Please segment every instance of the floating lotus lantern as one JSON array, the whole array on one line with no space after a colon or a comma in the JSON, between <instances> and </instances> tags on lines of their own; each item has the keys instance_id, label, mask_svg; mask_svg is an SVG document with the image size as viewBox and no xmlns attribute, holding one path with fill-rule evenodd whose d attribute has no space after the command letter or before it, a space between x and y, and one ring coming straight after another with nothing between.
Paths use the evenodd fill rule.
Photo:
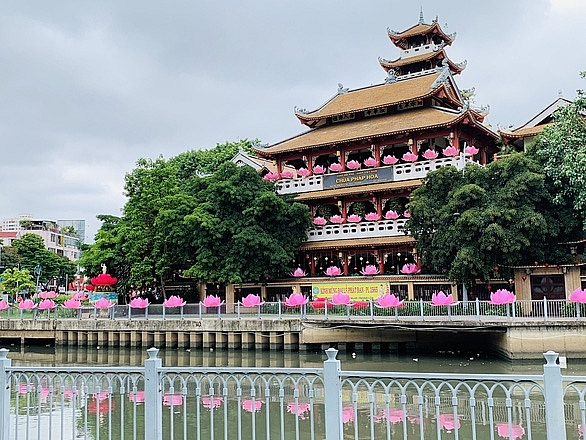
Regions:
<instances>
[{"instance_id":1,"label":"floating lotus lantern","mask_svg":"<svg viewBox=\"0 0 586 440\"><path fill-rule=\"evenodd\" d=\"M377 164L377 162L374 158L370 157L363 161L363 163L366 167L370 167L371 168L376 166Z\"/></svg>"},{"instance_id":2,"label":"floating lotus lantern","mask_svg":"<svg viewBox=\"0 0 586 440\"><path fill-rule=\"evenodd\" d=\"M399 298L393 294L387 293L385 293L377 299L377 305L381 308L400 307L403 305L403 301L399 300Z\"/></svg>"},{"instance_id":3,"label":"floating lotus lantern","mask_svg":"<svg viewBox=\"0 0 586 440\"><path fill-rule=\"evenodd\" d=\"M443 291L439 291L439 292L432 294L431 304L435 306L447 306L455 304L455 302L452 294L446 295Z\"/></svg>"},{"instance_id":4,"label":"floating lotus lantern","mask_svg":"<svg viewBox=\"0 0 586 440\"><path fill-rule=\"evenodd\" d=\"M38 294L39 298L44 299L52 299L58 296L58 294L54 291L43 291Z\"/></svg>"},{"instance_id":5,"label":"floating lotus lantern","mask_svg":"<svg viewBox=\"0 0 586 440\"><path fill-rule=\"evenodd\" d=\"M321 217L314 217L313 222L315 225L320 226L324 226L327 222L325 218Z\"/></svg>"},{"instance_id":6,"label":"floating lotus lantern","mask_svg":"<svg viewBox=\"0 0 586 440\"><path fill-rule=\"evenodd\" d=\"M250 294L243 298L242 299L242 305L245 307L258 307L265 303L260 301L262 300L261 299L259 295Z\"/></svg>"},{"instance_id":7,"label":"floating lotus lantern","mask_svg":"<svg viewBox=\"0 0 586 440\"><path fill-rule=\"evenodd\" d=\"M331 277L335 277L341 275L342 272L341 271L337 266L331 266L326 269L326 275Z\"/></svg>"},{"instance_id":8,"label":"floating lotus lantern","mask_svg":"<svg viewBox=\"0 0 586 440\"><path fill-rule=\"evenodd\" d=\"M343 223L343 218L339 215L334 215L330 217L329 221L332 223L339 224Z\"/></svg>"},{"instance_id":9,"label":"floating lotus lantern","mask_svg":"<svg viewBox=\"0 0 586 440\"><path fill-rule=\"evenodd\" d=\"M331 303L334 305L343 305L347 306L350 305L350 296L342 291L332 295Z\"/></svg>"},{"instance_id":10,"label":"floating lotus lantern","mask_svg":"<svg viewBox=\"0 0 586 440\"><path fill-rule=\"evenodd\" d=\"M476 147L472 146L469 146L465 148L464 151L466 155L472 156L476 155L479 151Z\"/></svg>"},{"instance_id":11,"label":"floating lotus lantern","mask_svg":"<svg viewBox=\"0 0 586 440\"><path fill-rule=\"evenodd\" d=\"M369 213L365 215L365 220L370 221L376 221L380 220L380 216L376 213Z\"/></svg>"},{"instance_id":12,"label":"floating lotus lantern","mask_svg":"<svg viewBox=\"0 0 586 440\"><path fill-rule=\"evenodd\" d=\"M263 180L268 181L275 181L279 180L280 177L278 173L270 172L263 176Z\"/></svg>"},{"instance_id":13,"label":"floating lotus lantern","mask_svg":"<svg viewBox=\"0 0 586 440\"><path fill-rule=\"evenodd\" d=\"M292 274L293 277L303 277L307 275L305 271L303 269L299 268L297 268Z\"/></svg>"},{"instance_id":14,"label":"floating lotus lantern","mask_svg":"<svg viewBox=\"0 0 586 440\"><path fill-rule=\"evenodd\" d=\"M168 299L164 301L163 306L166 308L173 308L182 307L187 303L183 299L178 296L174 295L173 295L168 298Z\"/></svg>"},{"instance_id":15,"label":"floating lotus lantern","mask_svg":"<svg viewBox=\"0 0 586 440\"><path fill-rule=\"evenodd\" d=\"M352 161L348 161L346 165L348 169L355 170L359 169L361 166L359 162L355 160L350 160Z\"/></svg>"},{"instance_id":16,"label":"floating lotus lantern","mask_svg":"<svg viewBox=\"0 0 586 440\"><path fill-rule=\"evenodd\" d=\"M399 214L396 211L390 210L385 213L385 219L395 220L395 219L399 218Z\"/></svg>"},{"instance_id":17,"label":"floating lotus lantern","mask_svg":"<svg viewBox=\"0 0 586 440\"><path fill-rule=\"evenodd\" d=\"M313 167L313 173L316 174L323 174L325 171L324 167L320 165L316 165L318 166Z\"/></svg>"},{"instance_id":18,"label":"floating lotus lantern","mask_svg":"<svg viewBox=\"0 0 586 440\"><path fill-rule=\"evenodd\" d=\"M0 300L0 311L8 309L11 306L4 300Z\"/></svg>"},{"instance_id":19,"label":"floating lotus lantern","mask_svg":"<svg viewBox=\"0 0 586 440\"><path fill-rule=\"evenodd\" d=\"M432 160L437 158L439 154L439 153L431 149L429 149L425 151L422 156L426 159L428 160Z\"/></svg>"},{"instance_id":20,"label":"floating lotus lantern","mask_svg":"<svg viewBox=\"0 0 586 440\"><path fill-rule=\"evenodd\" d=\"M451 433L454 429L460 429L460 422L459 418L454 419L454 415L452 414L440 414L440 416L439 423L441 428L446 430L447 433Z\"/></svg>"},{"instance_id":21,"label":"floating lotus lantern","mask_svg":"<svg viewBox=\"0 0 586 440\"><path fill-rule=\"evenodd\" d=\"M404 264L400 271L401 273L410 275L419 273L420 271L419 266L418 268L417 264L411 263L406 263L408 264Z\"/></svg>"},{"instance_id":22,"label":"floating lotus lantern","mask_svg":"<svg viewBox=\"0 0 586 440\"><path fill-rule=\"evenodd\" d=\"M41 301L40 301L38 305L38 309L41 310L51 310L55 308L56 306L55 302L53 300L49 299L45 299Z\"/></svg>"},{"instance_id":23,"label":"floating lotus lantern","mask_svg":"<svg viewBox=\"0 0 586 440\"><path fill-rule=\"evenodd\" d=\"M306 168L299 168L297 171L297 175L302 177L306 177L310 175L311 174L310 171Z\"/></svg>"},{"instance_id":24,"label":"floating lotus lantern","mask_svg":"<svg viewBox=\"0 0 586 440\"><path fill-rule=\"evenodd\" d=\"M99 309L108 309L114 306L115 304L107 299L105 298L101 298L95 302L94 303L94 308Z\"/></svg>"},{"instance_id":25,"label":"floating lotus lantern","mask_svg":"<svg viewBox=\"0 0 586 440\"><path fill-rule=\"evenodd\" d=\"M360 272L363 276L373 276L379 274L379 270L373 265L366 265L364 269Z\"/></svg>"},{"instance_id":26,"label":"floating lotus lantern","mask_svg":"<svg viewBox=\"0 0 586 440\"><path fill-rule=\"evenodd\" d=\"M347 221L350 222L356 223L361 221L362 217L358 216L360 215L353 214L347 217Z\"/></svg>"},{"instance_id":27,"label":"floating lotus lantern","mask_svg":"<svg viewBox=\"0 0 586 440\"><path fill-rule=\"evenodd\" d=\"M343 170L343 168L341 164L337 163L333 163L329 166L329 170L333 172L339 172Z\"/></svg>"},{"instance_id":28,"label":"floating lotus lantern","mask_svg":"<svg viewBox=\"0 0 586 440\"><path fill-rule=\"evenodd\" d=\"M19 303L19 309L22 310L28 310L33 309L37 306L35 304L32 300L28 299L25 299Z\"/></svg>"},{"instance_id":29,"label":"floating lotus lantern","mask_svg":"<svg viewBox=\"0 0 586 440\"><path fill-rule=\"evenodd\" d=\"M303 295L299 293L294 292L288 297L287 297L284 301L285 306L290 307L298 307L302 305L307 304L308 300L308 298Z\"/></svg>"},{"instance_id":30,"label":"floating lotus lantern","mask_svg":"<svg viewBox=\"0 0 586 440\"><path fill-rule=\"evenodd\" d=\"M140 298L136 298L132 299L128 305L132 308L140 308L144 309L148 307L150 302L146 299Z\"/></svg>"},{"instance_id":31,"label":"floating lotus lantern","mask_svg":"<svg viewBox=\"0 0 586 440\"><path fill-rule=\"evenodd\" d=\"M246 411L251 413L253 412L257 412L261 410L263 403L263 402L259 400L255 400L247 399L242 401L242 408Z\"/></svg>"},{"instance_id":32,"label":"floating lotus lantern","mask_svg":"<svg viewBox=\"0 0 586 440\"><path fill-rule=\"evenodd\" d=\"M223 398L221 397L217 397L205 396L207 397L202 397L201 401L203 406L208 409L215 409L219 407L220 407L223 402Z\"/></svg>"},{"instance_id":33,"label":"floating lotus lantern","mask_svg":"<svg viewBox=\"0 0 586 440\"><path fill-rule=\"evenodd\" d=\"M294 403L288 403L287 406L287 412L296 415L299 419L304 420L306 417L305 413L309 412L310 410L310 404L306 403L298 403L292 402Z\"/></svg>"},{"instance_id":34,"label":"floating lotus lantern","mask_svg":"<svg viewBox=\"0 0 586 440\"><path fill-rule=\"evenodd\" d=\"M459 154L459 150L456 148L452 146L449 146L442 150L443 155L447 157L451 157L458 156Z\"/></svg>"},{"instance_id":35,"label":"floating lotus lantern","mask_svg":"<svg viewBox=\"0 0 586 440\"><path fill-rule=\"evenodd\" d=\"M499 289L491 294L491 299L489 303L494 305L513 304L516 300L516 295L509 291L505 289Z\"/></svg>"},{"instance_id":36,"label":"floating lotus lantern","mask_svg":"<svg viewBox=\"0 0 586 440\"><path fill-rule=\"evenodd\" d=\"M71 309L79 309L81 308L81 304L80 300L71 298L73 299L68 299L64 301L63 306L64 308Z\"/></svg>"},{"instance_id":37,"label":"floating lotus lantern","mask_svg":"<svg viewBox=\"0 0 586 440\"><path fill-rule=\"evenodd\" d=\"M288 170L284 170L281 174L281 177L284 179L289 179L293 178L293 172Z\"/></svg>"},{"instance_id":38,"label":"floating lotus lantern","mask_svg":"<svg viewBox=\"0 0 586 440\"><path fill-rule=\"evenodd\" d=\"M389 156L384 156L383 159L383 164L388 165L393 165L397 163L399 159L393 155Z\"/></svg>"},{"instance_id":39,"label":"floating lotus lantern","mask_svg":"<svg viewBox=\"0 0 586 440\"><path fill-rule=\"evenodd\" d=\"M509 423L501 423L496 425L497 433L499 437L505 438L514 440L522 438L525 434L525 429L521 425L517 424L512 424L509 431Z\"/></svg>"},{"instance_id":40,"label":"floating lotus lantern","mask_svg":"<svg viewBox=\"0 0 586 440\"><path fill-rule=\"evenodd\" d=\"M586 303L586 290L583 290L579 288L578 288L572 292L569 297L569 301L571 302L578 303Z\"/></svg>"},{"instance_id":41,"label":"floating lotus lantern","mask_svg":"<svg viewBox=\"0 0 586 440\"><path fill-rule=\"evenodd\" d=\"M406 152L408 153L403 154L402 159L407 162L416 162L418 158L419 157L415 154L411 152Z\"/></svg>"}]
</instances>

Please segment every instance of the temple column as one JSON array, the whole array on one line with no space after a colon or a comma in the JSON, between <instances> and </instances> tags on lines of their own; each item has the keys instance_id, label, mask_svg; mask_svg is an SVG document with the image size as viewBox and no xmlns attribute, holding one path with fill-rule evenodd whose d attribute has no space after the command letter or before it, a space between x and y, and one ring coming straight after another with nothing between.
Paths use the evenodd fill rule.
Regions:
<instances>
[{"instance_id":1,"label":"temple column","mask_svg":"<svg viewBox=\"0 0 586 440\"><path fill-rule=\"evenodd\" d=\"M314 256L310 254L309 267L310 265L310 276L314 276L315 274L315 261L313 258Z\"/></svg>"},{"instance_id":2,"label":"temple column","mask_svg":"<svg viewBox=\"0 0 586 440\"><path fill-rule=\"evenodd\" d=\"M278 161L277 162L277 173L280 175L282 171L282 164L280 160Z\"/></svg>"},{"instance_id":3,"label":"temple column","mask_svg":"<svg viewBox=\"0 0 586 440\"><path fill-rule=\"evenodd\" d=\"M384 274L384 266L385 262L384 259L384 253L380 248L378 251L377 249L378 265L378 269L380 274Z\"/></svg>"},{"instance_id":4,"label":"temple column","mask_svg":"<svg viewBox=\"0 0 586 440\"><path fill-rule=\"evenodd\" d=\"M346 160L345 159L345 152L341 151L337 151L336 154L342 167L342 171L345 171L346 168L345 167Z\"/></svg>"},{"instance_id":5,"label":"temple column","mask_svg":"<svg viewBox=\"0 0 586 440\"><path fill-rule=\"evenodd\" d=\"M310 153L306 162L307 168L310 173L310 175L313 174L313 157Z\"/></svg>"},{"instance_id":6,"label":"temple column","mask_svg":"<svg viewBox=\"0 0 586 440\"><path fill-rule=\"evenodd\" d=\"M342 260L343 270L344 276L347 276L349 272L348 264L348 260L345 253L344 252L340 252L341 257L340 257Z\"/></svg>"}]
</instances>

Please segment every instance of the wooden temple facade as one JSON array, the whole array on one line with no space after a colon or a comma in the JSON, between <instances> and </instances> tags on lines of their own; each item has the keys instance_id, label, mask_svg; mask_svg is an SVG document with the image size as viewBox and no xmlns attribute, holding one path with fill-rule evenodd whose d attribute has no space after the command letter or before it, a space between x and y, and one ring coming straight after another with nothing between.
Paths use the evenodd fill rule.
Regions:
<instances>
[{"instance_id":1,"label":"wooden temple facade","mask_svg":"<svg viewBox=\"0 0 586 440\"><path fill-rule=\"evenodd\" d=\"M401 52L396 60L378 59L387 76L381 84L350 90L339 85L337 93L319 108L311 111L296 108L295 115L308 130L296 136L256 150L257 157L275 161L278 170L264 177L276 180L279 193L297 194L295 199L308 205L313 216L315 225L308 233L308 239L300 248L294 266L310 276L323 276L329 267L335 266L341 269L343 275L358 275L369 265L375 266L381 274L398 275L405 263L419 263L413 239L404 228L408 215L408 204L411 191L419 186L428 173L444 166L455 166L460 169L470 162L486 164L497 151L495 143L498 136L485 122L486 111L470 107L454 78L463 71L466 63L454 63L447 57L446 48L454 42L454 35L445 34L436 20L426 25L422 15L416 25L402 32L387 31L390 40Z\"/></svg>"}]
</instances>

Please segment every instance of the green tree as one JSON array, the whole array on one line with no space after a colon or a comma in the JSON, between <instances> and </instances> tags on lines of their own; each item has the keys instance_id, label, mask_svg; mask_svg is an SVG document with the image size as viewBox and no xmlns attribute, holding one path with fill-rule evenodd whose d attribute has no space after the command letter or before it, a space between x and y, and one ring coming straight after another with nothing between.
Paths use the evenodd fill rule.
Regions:
<instances>
[{"instance_id":1,"label":"green tree","mask_svg":"<svg viewBox=\"0 0 586 440\"><path fill-rule=\"evenodd\" d=\"M2 280L0 283L0 290L15 294L23 290L35 290L35 283L31 274L27 269L9 268L4 270L0 276Z\"/></svg>"}]
</instances>

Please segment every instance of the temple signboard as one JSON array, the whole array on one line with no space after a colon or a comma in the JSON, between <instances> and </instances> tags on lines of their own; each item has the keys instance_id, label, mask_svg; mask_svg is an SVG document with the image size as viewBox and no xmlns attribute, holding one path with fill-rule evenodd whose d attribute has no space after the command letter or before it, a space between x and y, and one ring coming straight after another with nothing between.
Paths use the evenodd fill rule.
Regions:
<instances>
[{"instance_id":1,"label":"temple signboard","mask_svg":"<svg viewBox=\"0 0 586 440\"><path fill-rule=\"evenodd\" d=\"M330 300L334 294L341 292L348 294L352 300L367 300L371 298L375 299L384 294L390 292L390 283L386 282L344 282L316 283L312 284L312 295L314 299L318 297L323 297Z\"/></svg>"},{"instance_id":2,"label":"temple signboard","mask_svg":"<svg viewBox=\"0 0 586 440\"><path fill-rule=\"evenodd\" d=\"M333 189L347 187L360 186L393 181L393 174L392 167L380 167L382 168L369 169L329 174L323 176L323 189Z\"/></svg>"}]
</instances>

